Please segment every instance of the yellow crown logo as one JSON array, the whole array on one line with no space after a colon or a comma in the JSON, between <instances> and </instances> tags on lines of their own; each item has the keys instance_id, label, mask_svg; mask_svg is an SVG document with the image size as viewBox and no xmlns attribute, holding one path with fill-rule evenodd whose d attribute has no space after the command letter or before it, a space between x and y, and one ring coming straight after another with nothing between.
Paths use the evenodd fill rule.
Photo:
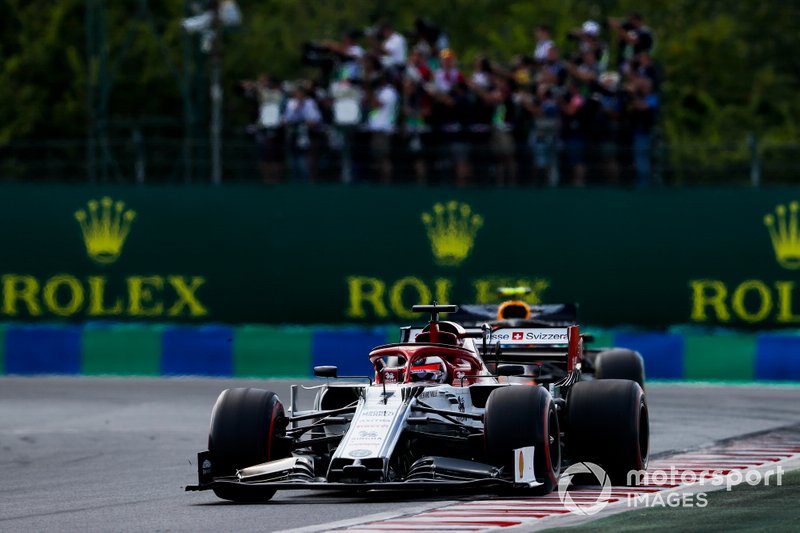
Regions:
<instances>
[{"instance_id":1,"label":"yellow crown logo","mask_svg":"<svg viewBox=\"0 0 800 533\"><path fill-rule=\"evenodd\" d=\"M75 213L75 218L79 222L87 252L90 258L100 264L110 264L118 259L136 213L132 209L125 210L125 204L121 201L114 202L110 197L104 197L100 200L91 200L87 202L88 211L81 209Z\"/></svg>"},{"instance_id":2,"label":"yellow crown logo","mask_svg":"<svg viewBox=\"0 0 800 533\"><path fill-rule=\"evenodd\" d=\"M789 218L787 223L786 209L785 205L778 205L775 209L776 217L768 213L764 218L764 222L769 231L776 258L779 264L785 268L794 270L800 268L800 231L798 231L798 201L789 203Z\"/></svg>"},{"instance_id":3,"label":"yellow crown logo","mask_svg":"<svg viewBox=\"0 0 800 533\"><path fill-rule=\"evenodd\" d=\"M432 213L423 213L421 218L426 227L428 236L430 240L433 254L438 265L455 266L459 264L470 254L477 232L483 224L483 219L480 215L472 213L470 206L456 201L450 201L445 205L438 203L434 205Z\"/></svg>"}]
</instances>

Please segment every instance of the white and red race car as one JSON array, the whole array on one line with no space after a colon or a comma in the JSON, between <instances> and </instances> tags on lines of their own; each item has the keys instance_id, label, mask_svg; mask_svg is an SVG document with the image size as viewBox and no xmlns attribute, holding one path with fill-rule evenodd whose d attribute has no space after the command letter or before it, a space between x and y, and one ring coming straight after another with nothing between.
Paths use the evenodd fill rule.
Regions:
<instances>
[{"instance_id":1,"label":"white and red race car","mask_svg":"<svg viewBox=\"0 0 800 533\"><path fill-rule=\"evenodd\" d=\"M562 467L575 462L592 461L602 466L616 484L626 483L628 471L646 469L649 445L648 409L642 386L629 376L643 376L642 359L635 351L613 350L596 354L594 366L601 366L608 355L604 373L587 380L582 371L585 341L577 325L493 326L465 327L458 323L439 319L439 313L456 313L457 306L435 305L414 306L414 311L431 314L428 324L420 328L406 327L401 329L401 342L375 347L368 355L374 367L374 376L338 377L336 367L315 367L315 374L328 380L315 388L313 410L296 410L298 387L293 385L288 411L274 392L252 388L227 389L220 394L212 413L207 451L198 453L199 482L186 490L213 490L219 498L235 501L264 501L283 489L326 489L360 491L375 489L464 489L479 491L513 488L549 492L556 488Z\"/></svg>"}]
</instances>

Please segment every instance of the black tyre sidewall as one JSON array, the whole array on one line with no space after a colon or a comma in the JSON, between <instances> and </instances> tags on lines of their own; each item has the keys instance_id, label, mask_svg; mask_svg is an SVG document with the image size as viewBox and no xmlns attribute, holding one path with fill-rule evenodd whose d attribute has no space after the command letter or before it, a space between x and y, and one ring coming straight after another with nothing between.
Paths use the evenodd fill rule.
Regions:
<instances>
[{"instance_id":1,"label":"black tyre sidewall","mask_svg":"<svg viewBox=\"0 0 800 533\"><path fill-rule=\"evenodd\" d=\"M550 393L541 386L507 386L492 391L486 403L485 418L485 441L487 457L491 464L509 468L513 466L513 450L534 445L534 468L537 481L543 483L542 492L549 493L557 486L561 463L559 427L554 404ZM551 448L550 441L551 434L555 440ZM551 422L555 424L555 428L550 428Z\"/></svg>"},{"instance_id":2,"label":"black tyre sidewall","mask_svg":"<svg viewBox=\"0 0 800 533\"><path fill-rule=\"evenodd\" d=\"M649 451L649 415L645 396L640 386L633 380L607 380L580 382L572 387L567 398L567 424L566 443L570 462L595 462L604 468L615 485L628 483L628 471L646 470Z\"/></svg>"},{"instance_id":3,"label":"black tyre sidewall","mask_svg":"<svg viewBox=\"0 0 800 533\"><path fill-rule=\"evenodd\" d=\"M598 379L624 379L637 382L644 391L645 385L645 372L643 359L639 353L629 349L615 348L617 349L605 350L597 355L594 362L595 368L595 377Z\"/></svg>"},{"instance_id":4,"label":"black tyre sidewall","mask_svg":"<svg viewBox=\"0 0 800 533\"><path fill-rule=\"evenodd\" d=\"M208 446L212 459L212 472L213 476L233 475L235 470L288 456L287 451L279 449L280 444L276 442L275 436L284 432L286 420L283 407L277 395L272 392L254 388L236 388L226 390L221 393L212 412Z\"/></svg>"}]
</instances>

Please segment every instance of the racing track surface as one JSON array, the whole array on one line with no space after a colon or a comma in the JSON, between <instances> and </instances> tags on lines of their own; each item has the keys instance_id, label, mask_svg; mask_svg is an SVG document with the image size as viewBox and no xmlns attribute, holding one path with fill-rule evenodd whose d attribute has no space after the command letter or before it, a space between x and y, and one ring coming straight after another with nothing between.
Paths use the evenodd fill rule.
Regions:
<instances>
[{"instance_id":1,"label":"racing track surface","mask_svg":"<svg viewBox=\"0 0 800 533\"><path fill-rule=\"evenodd\" d=\"M212 493L184 493L184 486L196 481L195 453L205 446L210 410L220 390L233 386L256 386L271 389L287 400L290 382L205 379L48 378L1 377L0 388L0 531L276 531L322 524L429 504L432 496L387 496L364 498L306 492L279 492L269 505L236 505L217 500ZM725 438L800 423L800 387L714 386L653 384L648 389L652 436L652 454L695 448ZM452 501L453 495L439 498Z\"/></svg>"}]
</instances>

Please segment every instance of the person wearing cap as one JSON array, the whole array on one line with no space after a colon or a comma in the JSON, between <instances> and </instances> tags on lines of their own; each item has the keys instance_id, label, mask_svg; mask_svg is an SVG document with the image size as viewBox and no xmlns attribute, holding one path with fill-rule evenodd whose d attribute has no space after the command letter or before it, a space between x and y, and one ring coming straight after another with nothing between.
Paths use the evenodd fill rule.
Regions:
<instances>
[{"instance_id":1,"label":"person wearing cap","mask_svg":"<svg viewBox=\"0 0 800 533\"><path fill-rule=\"evenodd\" d=\"M441 63L441 67L434 72L434 82L437 90L444 93L449 92L455 84L464 83L464 76L456 65L456 56L452 49L446 48L440 51L439 56Z\"/></svg>"},{"instance_id":2,"label":"person wearing cap","mask_svg":"<svg viewBox=\"0 0 800 533\"><path fill-rule=\"evenodd\" d=\"M619 90L621 77L619 73L614 71L606 71L601 74L599 78L600 108L596 118L594 132L602 167L608 184L618 185L620 181L620 166L619 159L621 151L620 147L622 140L622 118L624 110L623 96Z\"/></svg>"},{"instance_id":3,"label":"person wearing cap","mask_svg":"<svg viewBox=\"0 0 800 533\"><path fill-rule=\"evenodd\" d=\"M594 54L598 64L603 71L606 67L607 59L607 48L605 44L601 39L601 28L599 23L593 20L586 20L579 29L571 33L571 37L578 40L578 54L581 58L585 53L590 53Z\"/></svg>"}]
</instances>

